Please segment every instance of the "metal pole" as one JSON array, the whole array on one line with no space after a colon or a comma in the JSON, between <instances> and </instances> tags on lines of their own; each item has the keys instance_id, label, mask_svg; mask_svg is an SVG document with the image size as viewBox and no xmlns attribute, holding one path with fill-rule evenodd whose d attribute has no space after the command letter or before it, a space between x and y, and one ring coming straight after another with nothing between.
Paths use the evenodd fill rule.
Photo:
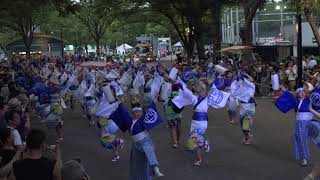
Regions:
<instances>
[{"instance_id":1,"label":"metal pole","mask_svg":"<svg viewBox=\"0 0 320 180\"><path fill-rule=\"evenodd\" d=\"M173 59L173 52L172 48L171 35L169 38L169 48L171 52L171 62Z\"/></svg>"},{"instance_id":2,"label":"metal pole","mask_svg":"<svg viewBox=\"0 0 320 180\"><path fill-rule=\"evenodd\" d=\"M259 18L260 10L257 14L256 12L256 17L255 30L256 30L255 39L254 40L256 46L257 44L257 38L259 38Z\"/></svg>"},{"instance_id":3,"label":"metal pole","mask_svg":"<svg viewBox=\"0 0 320 180\"><path fill-rule=\"evenodd\" d=\"M231 39L231 43L234 43L234 33L233 18L233 12L231 7L230 10L230 29Z\"/></svg>"},{"instance_id":4,"label":"metal pole","mask_svg":"<svg viewBox=\"0 0 320 180\"><path fill-rule=\"evenodd\" d=\"M253 19L252 26L252 41L254 42L252 42L254 45L256 35L255 34L255 19Z\"/></svg>"},{"instance_id":5,"label":"metal pole","mask_svg":"<svg viewBox=\"0 0 320 180\"><path fill-rule=\"evenodd\" d=\"M240 43L239 32L240 31L239 28L239 22L240 24L239 19L239 10L237 6L236 11L236 20L237 18L236 27L236 38L237 36L236 40L239 44Z\"/></svg>"},{"instance_id":6,"label":"metal pole","mask_svg":"<svg viewBox=\"0 0 320 180\"><path fill-rule=\"evenodd\" d=\"M223 30L224 34L224 42L226 45L227 41L227 34L226 21L226 15L224 12L224 19L223 17L224 21L223 26L224 28L224 32Z\"/></svg>"},{"instance_id":7,"label":"metal pole","mask_svg":"<svg viewBox=\"0 0 320 180\"><path fill-rule=\"evenodd\" d=\"M281 4L280 7L281 19L281 23L280 32L282 36L283 34L283 30L284 26L283 19L283 8Z\"/></svg>"},{"instance_id":8,"label":"metal pole","mask_svg":"<svg viewBox=\"0 0 320 180\"><path fill-rule=\"evenodd\" d=\"M229 19L229 15L227 12L227 40L229 44L230 42L230 24L228 23L230 23Z\"/></svg>"},{"instance_id":9,"label":"metal pole","mask_svg":"<svg viewBox=\"0 0 320 180\"><path fill-rule=\"evenodd\" d=\"M225 33L224 22L224 18L222 18L221 29L222 27L222 42L225 43Z\"/></svg>"},{"instance_id":10,"label":"metal pole","mask_svg":"<svg viewBox=\"0 0 320 180\"><path fill-rule=\"evenodd\" d=\"M302 47L302 25L301 21L302 21L301 15L300 13L296 15L296 19L297 25L296 23L297 29L297 53L298 57L297 60L298 72L297 85L298 87L302 87L302 72L303 74L302 65L302 60L303 56Z\"/></svg>"}]
</instances>

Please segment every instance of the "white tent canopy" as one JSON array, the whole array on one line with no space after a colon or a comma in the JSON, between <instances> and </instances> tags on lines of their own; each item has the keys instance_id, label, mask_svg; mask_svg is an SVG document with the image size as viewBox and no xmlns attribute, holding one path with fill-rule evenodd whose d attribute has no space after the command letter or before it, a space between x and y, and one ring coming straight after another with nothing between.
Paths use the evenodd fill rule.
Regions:
<instances>
[{"instance_id":1,"label":"white tent canopy","mask_svg":"<svg viewBox=\"0 0 320 180\"><path fill-rule=\"evenodd\" d=\"M132 49L133 47L127 44L123 44L121 45L116 48L117 50L117 54L122 54L126 52L128 50Z\"/></svg>"},{"instance_id":2,"label":"white tent canopy","mask_svg":"<svg viewBox=\"0 0 320 180\"><path fill-rule=\"evenodd\" d=\"M175 44L174 45L173 47L182 47L182 43L180 41Z\"/></svg>"}]
</instances>

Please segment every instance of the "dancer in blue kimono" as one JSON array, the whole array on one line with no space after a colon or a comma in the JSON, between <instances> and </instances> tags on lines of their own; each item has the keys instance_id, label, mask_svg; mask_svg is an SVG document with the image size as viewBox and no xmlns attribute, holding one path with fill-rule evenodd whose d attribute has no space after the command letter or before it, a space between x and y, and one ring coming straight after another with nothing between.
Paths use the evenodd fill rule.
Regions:
<instances>
[{"instance_id":1,"label":"dancer in blue kimono","mask_svg":"<svg viewBox=\"0 0 320 180\"><path fill-rule=\"evenodd\" d=\"M302 88L298 88L296 91L297 97L295 97L290 93L286 90L284 86L280 87L284 93L279 98L276 103L276 105L281 111L286 113L287 112L294 108L296 113L296 118L294 136L294 142L295 156L296 160L302 161L301 162L301 166L307 166L308 164L308 160L310 156L310 153L308 143L308 130L311 122L313 118L313 114L309 111L309 107L310 101L308 97L307 96L306 91ZM282 107L287 109L281 109ZM283 98L283 103L282 101Z\"/></svg>"},{"instance_id":2,"label":"dancer in blue kimono","mask_svg":"<svg viewBox=\"0 0 320 180\"><path fill-rule=\"evenodd\" d=\"M130 164L130 180L137 180L145 175L150 177L145 179L146 180L151 178L149 175L149 171L146 165L152 167L154 172L156 176L164 176L159 169L159 164L155 153L155 149L151 138L144 124L146 122L142 120L143 116L141 105L137 104L133 104L132 108L133 116L131 127L129 131L132 138L133 142L131 153ZM144 174L140 174L141 171ZM143 167L143 169L139 168Z\"/></svg>"},{"instance_id":3,"label":"dancer in blue kimono","mask_svg":"<svg viewBox=\"0 0 320 180\"><path fill-rule=\"evenodd\" d=\"M130 171L129 180L152 180L152 175L159 176L164 176L160 171L153 143L149 133L149 131L161 122L161 118L157 111L155 102L151 103L146 113L144 115L142 108L138 102L132 102L132 113L133 117L131 118L128 112L122 103L120 103L116 111L112 113L110 117L120 129L124 132L128 130L130 134L133 141L131 150L130 163Z\"/></svg>"}]
</instances>

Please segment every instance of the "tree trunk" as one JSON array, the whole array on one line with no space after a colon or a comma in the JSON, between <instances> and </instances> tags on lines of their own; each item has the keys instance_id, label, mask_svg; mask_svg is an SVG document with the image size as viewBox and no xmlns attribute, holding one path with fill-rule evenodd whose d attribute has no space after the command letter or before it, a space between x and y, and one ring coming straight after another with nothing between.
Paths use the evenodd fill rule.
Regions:
<instances>
[{"instance_id":1,"label":"tree trunk","mask_svg":"<svg viewBox=\"0 0 320 180\"><path fill-rule=\"evenodd\" d=\"M248 46L252 46L252 31L251 27L244 27L240 29L240 36L242 40L242 44ZM253 60L253 51L250 49L246 50L243 50L243 52L241 60L245 62L244 65L247 65L252 64Z\"/></svg>"},{"instance_id":2,"label":"tree trunk","mask_svg":"<svg viewBox=\"0 0 320 180\"><path fill-rule=\"evenodd\" d=\"M26 46L26 60L30 60L31 59L30 48L27 48Z\"/></svg>"},{"instance_id":3,"label":"tree trunk","mask_svg":"<svg viewBox=\"0 0 320 180\"><path fill-rule=\"evenodd\" d=\"M88 54L88 45L85 45L85 52L87 56Z\"/></svg>"},{"instance_id":4,"label":"tree trunk","mask_svg":"<svg viewBox=\"0 0 320 180\"><path fill-rule=\"evenodd\" d=\"M99 60L100 58L100 39L96 39L96 53Z\"/></svg>"},{"instance_id":5,"label":"tree trunk","mask_svg":"<svg viewBox=\"0 0 320 180\"><path fill-rule=\"evenodd\" d=\"M193 58L194 53L195 39L194 33L190 31L190 33L186 36L182 36L183 32L178 29L176 29L178 33L184 49L184 53L186 54L187 63L190 63L192 58Z\"/></svg>"},{"instance_id":6,"label":"tree trunk","mask_svg":"<svg viewBox=\"0 0 320 180\"><path fill-rule=\"evenodd\" d=\"M313 33L318 45L318 48L320 48L320 36L317 28L316 25L313 20L311 13L309 9L305 8L304 11L306 17L308 22L310 25L313 32Z\"/></svg>"},{"instance_id":7,"label":"tree trunk","mask_svg":"<svg viewBox=\"0 0 320 180\"><path fill-rule=\"evenodd\" d=\"M247 26L248 27L241 27L240 30L240 37L242 41L242 44L248 46L252 46L252 30L251 26ZM246 64L251 64L249 63L253 62L253 58L252 53L254 52L250 49L246 50L243 50L243 54L242 59L245 63ZM251 23L249 24L251 25Z\"/></svg>"},{"instance_id":8,"label":"tree trunk","mask_svg":"<svg viewBox=\"0 0 320 180\"><path fill-rule=\"evenodd\" d=\"M28 36L25 36L25 40L23 41L25 41L26 55L26 59L29 60L31 59L31 54L30 54L32 42L33 40L33 36L34 35L30 36L26 35ZM33 31L32 33L33 34Z\"/></svg>"},{"instance_id":9,"label":"tree trunk","mask_svg":"<svg viewBox=\"0 0 320 180\"><path fill-rule=\"evenodd\" d=\"M198 58L199 58L199 64L200 66L203 65L205 59L204 54L205 52L203 39L201 29L199 26L198 28L194 28L196 29L195 34L196 32L195 40Z\"/></svg>"},{"instance_id":10,"label":"tree trunk","mask_svg":"<svg viewBox=\"0 0 320 180\"><path fill-rule=\"evenodd\" d=\"M32 17L21 17L23 18L19 18L16 22L16 26L17 30L19 33L24 43L26 50L26 59L29 60L30 60L31 56L30 57L30 52L33 40L34 33L35 27L35 26L33 23Z\"/></svg>"},{"instance_id":11,"label":"tree trunk","mask_svg":"<svg viewBox=\"0 0 320 180\"><path fill-rule=\"evenodd\" d=\"M243 46L244 45L248 45L248 46L252 45L253 38L252 37L252 30L251 26L247 27L241 27L240 30L240 37L242 41Z\"/></svg>"},{"instance_id":12,"label":"tree trunk","mask_svg":"<svg viewBox=\"0 0 320 180\"><path fill-rule=\"evenodd\" d=\"M243 45L252 46L253 37L252 36L252 23L256 13L259 7L263 5L265 2L265 0L243 0L243 4L245 19L245 24L244 26L240 28L240 33L239 35L242 41L242 43ZM243 56L242 60L244 61L246 65L251 65L254 59L253 56L253 52L251 49L243 52Z\"/></svg>"},{"instance_id":13,"label":"tree trunk","mask_svg":"<svg viewBox=\"0 0 320 180\"><path fill-rule=\"evenodd\" d=\"M213 63L217 63L216 59L218 58L216 57L221 57L221 53L219 52L221 49L222 34L221 33L221 10L222 6L220 2L221 1L214 1L211 5L211 14L214 26L213 31L213 38L212 36L213 42Z\"/></svg>"},{"instance_id":14,"label":"tree trunk","mask_svg":"<svg viewBox=\"0 0 320 180\"><path fill-rule=\"evenodd\" d=\"M200 66L204 65L205 61L205 58L204 53L205 55L204 43L202 37L200 37L196 39L196 47L198 55L199 60L199 64Z\"/></svg>"},{"instance_id":15,"label":"tree trunk","mask_svg":"<svg viewBox=\"0 0 320 180\"><path fill-rule=\"evenodd\" d=\"M193 58L193 53L194 45L192 45L189 43L184 43L183 47L184 47L187 59L187 63L190 63L191 58Z\"/></svg>"},{"instance_id":16,"label":"tree trunk","mask_svg":"<svg viewBox=\"0 0 320 180\"><path fill-rule=\"evenodd\" d=\"M2 49L6 57L9 57L9 51L8 46L7 46L4 44L0 44L0 49Z\"/></svg>"}]
</instances>

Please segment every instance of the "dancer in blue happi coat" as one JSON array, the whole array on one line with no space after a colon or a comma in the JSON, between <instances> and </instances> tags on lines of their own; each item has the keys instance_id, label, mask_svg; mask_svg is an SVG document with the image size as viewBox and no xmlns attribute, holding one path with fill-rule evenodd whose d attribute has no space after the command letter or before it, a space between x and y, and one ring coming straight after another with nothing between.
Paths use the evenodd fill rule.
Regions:
<instances>
[{"instance_id":1,"label":"dancer in blue happi coat","mask_svg":"<svg viewBox=\"0 0 320 180\"><path fill-rule=\"evenodd\" d=\"M296 118L294 134L294 139L295 159L301 161L301 166L307 166L308 162L308 160L310 157L310 153L308 143L308 132L310 124L313 118L313 114L309 111L309 107L310 101L308 97L304 88L298 88L296 91L297 97L295 97L290 93L286 90L284 86L280 87L284 93L279 97L275 105L279 108L278 109L285 113L289 111L294 108L296 113Z\"/></svg>"}]
</instances>

